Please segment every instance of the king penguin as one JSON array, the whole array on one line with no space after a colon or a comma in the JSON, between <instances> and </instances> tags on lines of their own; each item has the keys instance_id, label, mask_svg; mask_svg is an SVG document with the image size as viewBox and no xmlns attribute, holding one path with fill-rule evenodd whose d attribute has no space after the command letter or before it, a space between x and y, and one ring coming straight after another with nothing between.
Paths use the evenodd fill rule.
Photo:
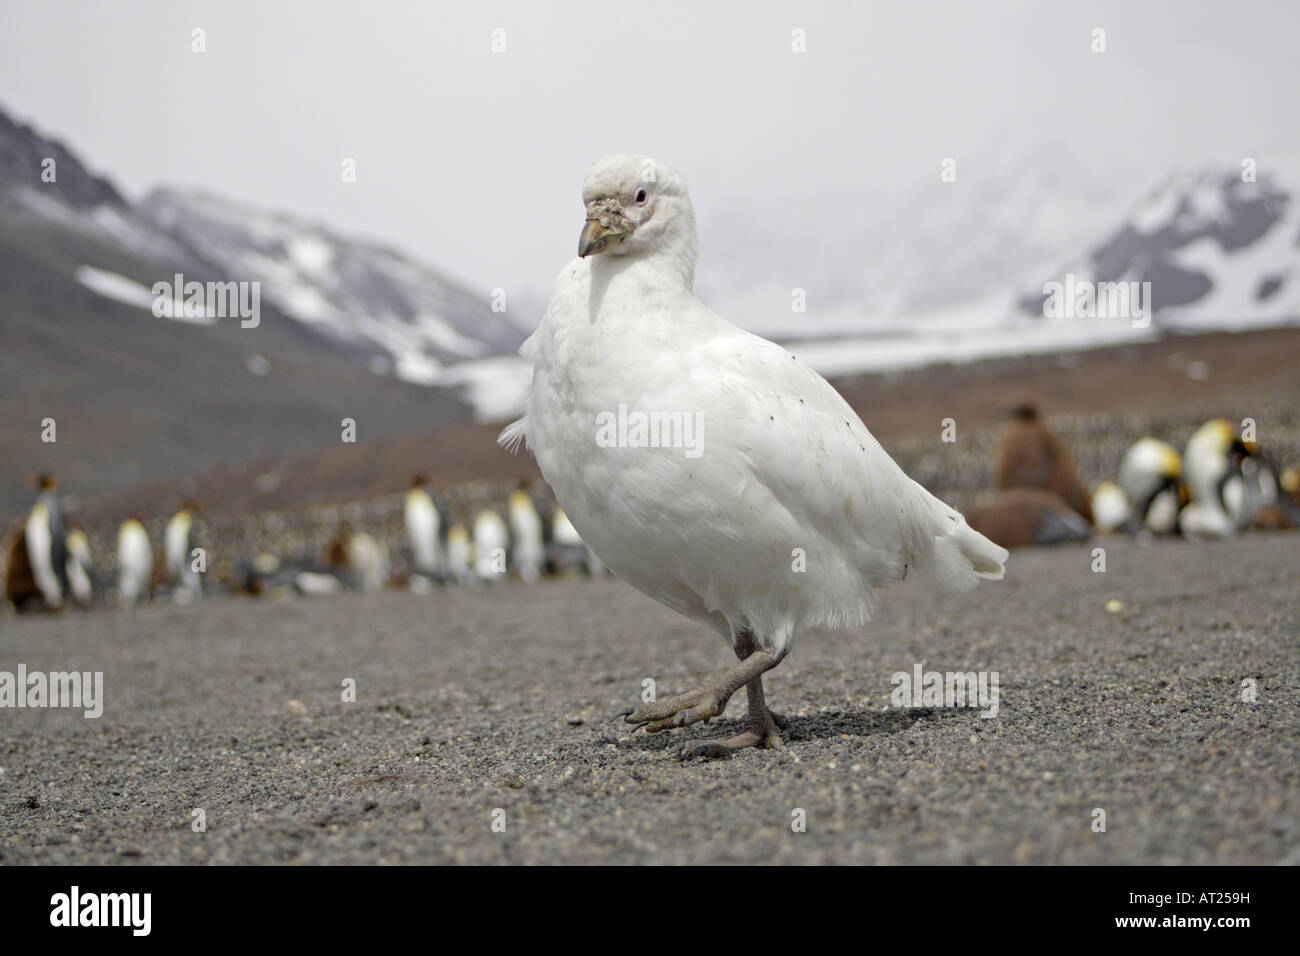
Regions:
<instances>
[{"instance_id":1,"label":"king penguin","mask_svg":"<svg viewBox=\"0 0 1300 956\"><path fill-rule=\"evenodd\" d=\"M459 584L464 585L472 583L474 579L473 565L473 547L468 530L462 522L455 522L448 531L447 550L449 578Z\"/></svg>"},{"instance_id":2,"label":"king penguin","mask_svg":"<svg viewBox=\"0 0 1300 956\"><path fill-rule=\"evenodd\" d=\"M389 580L389 561L387 549L378 540L368 533L354 531L348 522L343 522L336 534L326 546L325 563L330 573L334 574L347 586L365 593L373 593L382 589Z\"/></svg>"},{"instance_id":3,"label":"king penguin","mask_svg":"<svg viewBox=\"0 0 1300 956\"><path fill-rule=\"evenodd\" d=\"M533 583L541 577L546 561L546 548L543 523L533 498L524 483L510 495L508 502L509 529L513 546L511 554L513 566L525 583Z\"/></svg>"},{"instance_id":4,"label":"king penguin","mask_svg":"<svg viewBox=\"0 0 1300 956\"><path fill-rule=\"evenodd\" d=\"M166 571L173 587L172 595L176 603L188 604L202 597L202 584L199 572L194 568L195 530L195 516L201 506L191 498L185 502L169 521L164 532L164 550Z\"/></svg>"},{"instance_id":5,"label":"king penguin","mask_svg":"<svg viewBox=\"0 0 1300 956\"><path fill-rule=\"evenodd\" d=\"M142 517L136 514L121 523L118 534L118 579L120 596L124 606L133 607L141 600L146 600L150 597L151 585L154 572L154 553Z\"/></svg>"},{"instance_id":6,"label":"king penguin","mask_svg":"<svg viewBox=\"0 0 1300 956\"><path fill-rule=\"evenodd\" d=\"M442 581L447 574L441 539L442 520L437 503L427 486L427 479L422 475L418 474L413 477L405 498L404 513L405 528L412 555L412 572L436 581Z\"/></svg>"},{"instance_id":7,"label":"king penguin","mask_svg":"<svg viewBox=\"0 0 1300 956\"><path fill-rule=\"evenodd\" d=\"M1125 529L1135 532L1144 529L1156 534L1172 534L1178 530L1180 512L1187 502L1187 491L1182 482L1183 459L1171 445L1148 435L1136 441L1126 452L1120 464L1117 479L1130 507L1130 516Z\"/></svg>"},{"instance_id":8,"label":"king penguin","mask_svg":"<svg viewBox=\"0 0 1300 956\"><path fill-rule=\"evenodd\" d=\"M1260 471L1263 506L1255 517L1253 527L1262 530L1294 529L1300 526L1300 470L1293 466L1281 469L1267 463Z\"/></svg>"},{"instance_id":9,"label":"king penguin","mask_svg":"<svg viewBox=\"0 0 1300 956\"><path fill-rule=\"evenodd\" d=\"M60 608L68 589L67 568L66 530L57 492L57 479L51 474L43 473L36 476L34 481L38 494L25 526L25 541L33 576L46 607L52 610Z\"/></svg>"},{"instance_id":10,"label":"king penguin","mask_svg":"<svg viewBox=\"0 0 1300 956\"><path fill-rule=\"evenodd\" d=\"M66 566L70 595L82 608L90 606L93 600L94 589L90 547L87 535L81 527L70 521L66 539L67 551Z\"/></svg>"},{"instance_id":11,"label":"king penguin","mask_svg":"<svg viewBox=\"0 0 1300 956\"><path fill-rule=\"evenodd\" d=\"M1192 500L1179 516L1179 525L1184 534L1196 537L1221 537L1234 535L1248 526L1261 505L1257 463L1252 460L1246 468L1242 467L1258 450L1258 446L1238 438L1228 420L1219 418L1205 422L1190 438L1183 452L1184 477Z\"/></svg>"},{"instance_id":12,"label":"king penguin","mask_svg":"<svg viewBox=\"0 0 1300 956\"><path fill-rule=\"evenodd\" d=\"M473 532L475 560L474 565L475 573L480 580L491 583L495 583L503 579L506 568L506 558L510 546L509 535L506 524L496 510L487 506L479 512L474 521Z\"/></svg>"},{"instance_id":13,"label":"king penguin","mask_svg":"<svg viewBox=\"0 0 1300 956\"><path fill-rule=\"evenodd\" d=\"M557 503L552 516L552 530L548 548L548 562L553 574L564 575L572 570L583 571L593 577L600 577L604 571L603 563L585 544L562 508Z\"/></svg>"},{"instance_id":14,"label":"king penguin","mask_svg":"<svg viewBox=\"0 0 1300 956\"><path fill-rule=\"evenodd\" d=\"M1094 488L1091 505L1094 517L1094 524L1097 531L1103 534L1111 534L1125 529L1132 522L1132 508L1126 494L1120 485L1111 481L1102 481Z\"/></svg>"}]
</instances>

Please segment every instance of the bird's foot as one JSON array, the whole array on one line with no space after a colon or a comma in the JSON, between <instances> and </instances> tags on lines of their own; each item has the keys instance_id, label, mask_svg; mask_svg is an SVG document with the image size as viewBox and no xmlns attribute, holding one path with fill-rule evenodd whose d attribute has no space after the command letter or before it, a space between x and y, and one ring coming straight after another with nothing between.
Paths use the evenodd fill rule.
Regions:
<instances>
[{"instance_id":1,"label":"bird's foot","mask_svg":"<svg viewBox=\"0 0 1300 956\"><path fill-rule=\"evenodd\" d=\"M615 716L622 716L624 721L638 729L644 726L648 734L687 726L719 716L724 710L733 692L715 681L709 681L694 690L619 711Z\"/></svg>"},{"instance_id":2,"label":"bird's foot","mask_svg":"<svg viewBox=\"0 0 1300 956\"><path fill-rule=\"evenodd\" d=\"M683 745L679 753L680 759L687 760L697 757L715 758L728 756L739 750L754 747L762 749L782 749L785 745L778 726L785 726L783 717L779 722L775 713L765 710L763 716L755 717L752 713L746 720L745 729L740 733L731 737L717 740L694 741Z\"/></svg>"},{"instance_id":3,"label":"bird's foot","mask_svg":"<svg viewBox=\"0 0 1300 956\"><path fill-rule=\"evenodd\" d=\"M772 713L766 706L762 684L762 674L776 665L781 658L768 651L753 651L733 670L708 681L694 690L633 708L627 708L615 714L636 729L643 727L651 733L683 727L721 715L732 695L742 687L747 687L749 708L745 732L728 740L707 742L692 748L692 755L705 754L718 755L749 746L782 747L778 726L786 726L786 719Z\"/></svg>"}]
</instances>

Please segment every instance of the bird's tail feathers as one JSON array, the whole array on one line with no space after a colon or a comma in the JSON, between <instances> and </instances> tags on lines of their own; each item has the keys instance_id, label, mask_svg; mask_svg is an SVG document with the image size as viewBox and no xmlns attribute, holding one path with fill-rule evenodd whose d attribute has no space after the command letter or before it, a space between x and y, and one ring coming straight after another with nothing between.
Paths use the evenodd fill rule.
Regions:
<instances>
[{"instance_id":1,"label":"bird's tail feathers","mask_svg":"<svg viewBox=\"0 0 1300 956\"><path fill-rule=\"evenodd\" d=\"M948 533L935 537L932 558L927 569L938 583L949 590L961 592L973 589L980 580L1002 580L1009 552L970 527L959 513L955 513L955 522Z\"/></svg>"}]
</instances>

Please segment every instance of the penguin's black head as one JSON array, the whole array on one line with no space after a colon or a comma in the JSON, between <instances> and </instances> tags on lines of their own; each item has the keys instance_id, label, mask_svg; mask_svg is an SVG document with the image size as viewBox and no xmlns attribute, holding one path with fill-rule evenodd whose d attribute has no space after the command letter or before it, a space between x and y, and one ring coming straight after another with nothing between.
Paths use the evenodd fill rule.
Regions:
<instances>
[{"instance_id":1,"label":"penguin's black head","mask_svg":"<svg viewBox=\"0 0 1300 956\"><path fill-rule=\"evenodd\" d=\"M1255 453L1255 450L1250 447L1238 438L1235 438L1230 448L1229 454L1233 469L1239 469L1244 461Z\"/></svg>"}]
</instances>

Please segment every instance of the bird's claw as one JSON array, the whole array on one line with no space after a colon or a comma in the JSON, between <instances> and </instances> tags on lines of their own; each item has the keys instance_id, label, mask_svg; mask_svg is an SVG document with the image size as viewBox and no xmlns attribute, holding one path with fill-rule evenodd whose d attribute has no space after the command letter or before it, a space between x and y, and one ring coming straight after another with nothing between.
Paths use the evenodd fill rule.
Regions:
<instances>
[{"instance_id":1,"label":"bird's claw","mask_svg":"<svg viewBox=\"0 0 1300 956\"><path fill-rule=\"evenodd\" d=\"M742 749L753 747L772 749L783 749L786 744L774 727L750 725L742 733L726 739L689 742L683 745L678 752L678 759L684 761L699 757L716 758L727 757Z\"/></svg>"},{"instance_id":2,"label":"bird's claw","mask_svg":"<svg viewBox=\"0 0 1300 956\"><path fill-rule=\"evenodd\" d=\"M688 726L698 722L707 722L725 709L727 699L713 686L705 686L689 693L673 696L660 701L643 704L635 709L627 708L619 714L634 731L644 727L649 734Z\"/></svg>"}]
</instances>

